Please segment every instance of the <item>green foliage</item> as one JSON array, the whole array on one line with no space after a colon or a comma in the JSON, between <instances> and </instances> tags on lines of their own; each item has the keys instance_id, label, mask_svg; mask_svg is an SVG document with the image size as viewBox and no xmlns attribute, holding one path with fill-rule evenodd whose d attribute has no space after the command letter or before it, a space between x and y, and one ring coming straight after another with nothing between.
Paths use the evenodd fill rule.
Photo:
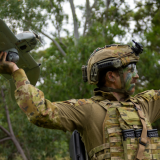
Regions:
<instances>
[{"instance_id":1,"label":"green foliage","mask_svg":"<svg viewBox=\"0 0 160 160\"><path fill-rule=\"evenodd\" d=\"M140 57L140 59L137 65L139 76L140 74L139 81L137 91L138 92L142 91L148 89L146 90L153 89L158 89L158 87L160 84L160 66L159 61L160 55L156 53L151 51L152 50L145 49L143 53Z\"/></svg>"},{"instance_id":2,"label":"green foliage","mask_svg":"<svg viewBox=\"0 0 160 160\"><path fill-rule=\"evenodd\" d=\"M160 37L159 18L160 11L158 10L160 3L154 0L153 1L145 0L144 3L137 0L135 6L136 10L131 10L127 2L128 1L112 1L107 10L104 0L99 0L91 15L89 22L86 28L85 34L80 33L80 37L77 44L75 46L73 34L70 30L65 28L65 24L68 23L69 15L64 13L63 5L68 1L62 0L49 1L45 0L7 0L2 0L1 3L0 14L1 18L7 21L13 32L17 32L18 27L22 30L32 29L39 32L47 30L48 22L49 19L56 30L50 33L51 38L55 39L59 43L67 55L63 57L61 53L52 42L50 47L43 51L33 51L32 56L41 64L41 74L37 87L43 91L46 98L52 101L62 101L74 98L90 98L93 94L93 89L97 86L89 85L82 81L82 75L81 67L86 64L91 53L98 47L103 47L107 44L111 44L116 43L115 35L120 42L126 34L126 32L139 37L136 41L140 40L144 47L144 51L137 66L140 78L138 82L136 93L150 89L158 89L160 85L160 66L159 61L160 57L159 52ZM19 107L10 100L9 93L8 84L3 77L0 77L1 84L6 90L5 92L7 104L9 108L13 129L18 140L25 151L26 156L31 160L52 158L56 159L60 159L65 157L69 157L68 149L68 145L70 134L60 131L40 128L29 123L26 117L19 108ZM1 156L7 159L16 159L18 153L13 143L11 140L4 142L0 145ZM4 128L8 129L4 106L1 98L0 100L0 123ZM84 4L78 7L85 17L86 9ZM135 22L135 27L133 31L129 29L130 22L134 20ZM64 38L60 37L59 35L64 29L67 34ZM0 139L8 136L0 130ZM159 122L153 123L154 127L159 128ZM84 24L79 20L80 28Z\"/></svg>"}]
</instances>

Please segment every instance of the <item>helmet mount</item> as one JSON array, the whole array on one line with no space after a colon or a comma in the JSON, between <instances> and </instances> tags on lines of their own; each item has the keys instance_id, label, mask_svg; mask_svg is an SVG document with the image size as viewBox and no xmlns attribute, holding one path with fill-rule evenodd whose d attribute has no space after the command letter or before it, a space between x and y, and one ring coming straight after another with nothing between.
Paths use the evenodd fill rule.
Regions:
<instances>
[{"instance_id":1,"label":"helmet mount","mask_svg":"<svg viewBox=\"0 0 160 160\"><path fill-rule=\"evenodd\" d=\"M143 52L143 46L139 43L138 43L133 40L132 40L135 44L136 45L131 47L131 48L135 54L137 56Z\"/></svg>"}]
</instances>

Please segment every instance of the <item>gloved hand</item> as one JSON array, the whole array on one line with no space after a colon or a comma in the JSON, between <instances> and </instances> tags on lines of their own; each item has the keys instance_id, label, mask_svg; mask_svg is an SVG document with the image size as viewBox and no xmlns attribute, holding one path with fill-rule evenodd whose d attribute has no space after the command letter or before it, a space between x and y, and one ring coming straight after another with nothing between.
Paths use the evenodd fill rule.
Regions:
<instances>
[{"instance_id":1,"label":"gloved hand","mask_svg":"<svg viewBox=\"0 0 160 160\"><path fill-rule=\"evenodd\" d=\"M15 63L7 61L6 60L7 53L5 52L1 52L0 55L0 74L10 74L10 75L15 71L19 69Z\"/></svg>"}]
</instances>

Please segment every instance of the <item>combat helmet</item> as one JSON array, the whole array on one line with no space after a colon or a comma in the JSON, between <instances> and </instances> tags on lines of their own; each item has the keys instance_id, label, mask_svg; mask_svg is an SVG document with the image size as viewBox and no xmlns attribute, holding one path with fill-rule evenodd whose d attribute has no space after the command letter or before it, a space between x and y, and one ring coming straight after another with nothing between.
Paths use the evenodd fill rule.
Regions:
<instances>
[{"instance_id":1,"label":"combat helmet","mask_svg":"<svg viewBox=\"0 0 160 160\"><path fill-rule=\"evenodd\" d=\"M125 86L123 76L123 71L122 67L125 66L126 66L131 63L137 63L139 60L139 54L143 52L143 48L141 44L136 42L133 39L133 41L135 44L136 45L131 47L128 45L117 44L107 45L102 48L97 48L91 55L88 61L87 65L83 65L82 68L83 81L86 82L88 81L90 85L91 84L98 84L99 80L99 75L100 71L105 69L106 70L108 71L113 69L117 69L119 73L122 85L122 88L120 89L115 89L107 87L100 88L104 91L127 93L127 91L125 91Z\"/></svg>"}]
</instances>

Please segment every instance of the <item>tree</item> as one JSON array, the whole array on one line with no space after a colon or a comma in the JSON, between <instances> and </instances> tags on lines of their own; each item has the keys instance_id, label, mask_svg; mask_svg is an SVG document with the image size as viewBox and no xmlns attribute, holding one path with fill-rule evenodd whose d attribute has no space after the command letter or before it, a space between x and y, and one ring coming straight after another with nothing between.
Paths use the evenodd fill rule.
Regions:
<instances>
[{"instance_id":1,"label":"tree","mask_svg":"<svg viewBox=\"0 0 160 160\"><path fill-rule=\"evenodd\" d=\"M0 8L0 16L8 22L13 32L16 33L18 28L25 30L31 29L47 37L52 40L51 46L47 49L43 51L36 51L32 52L32 56L40 63L42 63L41 70L41 75L37 87L43 91L46 98L52 101L60 101L75 98L88 98L92 96L95 86L90 86L82 82L81 73L81 69L82 65L86 64L90 55L96 48L122 41L126 43L126 35L131 34L137 38L144 46L144 52L141 57L137 67L139 72L140 78L137 89L137 92L149 89L157 89L159 86L159 50L158 46L159 42L159 29L158 27L159 21L158 17L159 13L158 9L159 5L159 1L149 1L145 0L144 3L137 0L135 6L136 10L131 10L127 1L96 0L92 3L88 0L86 0L85 4L78 6L74 4L72 0L45 0L28 0L20 1L16 0L8 1L2 0L1 5L4 6ZM9 108L13 129L17 138L25 151L26 155L28 159L35 159L38 157L42 159L49 157L56 157L61 158L69 155L68 148L69 134L64 134L63 132L40 128L34 126L28 122L25 116L14 103L13 108ZM64 3L69 3L71 7L73 23L73 32L68 28L66 28L69 15L65 13ZM3 143L3 148L0 144L0 150L3 150L4 155L11 154L15 151L13 145L8 142ZM4 113L0 113L0 125L6 128L6 120L4 117ZM48 33L47 28L49 19L54 29L52 32ZM131 30L129 26L132 20L136 23L134 30ZM78 19L77 12L77 8L82 12L82 19ZM10 100L6 100L9 107L10 105ZM62 38L62 32L66 33ZM3 78L2 84L6 83ZM6 148L10 151L7 154ZM79 32L81 28L83 32ZM147 24L149 20L150 25Z\"/></svg>"},{"instance_id":2,"label":"tree","mask_svg":"<svg viewBox=\"0 0 160 160\"><path fill-rule=\"evenodd\" d=\"M22 30L27 30L31 29L36 31L49 38L57 47L62 55L65 56L66 54L63 48L67 46L63 44L61 38L61 32L69 33L69 29L66 29L65 26L68 21L68 15L64 13L64 9L62 6L66 3L70 2L73 17L74 31L74 36L77 42L79 38L79 33L78 28L79 30L80 24L83 28L83 36L90 30L90 28L98 22L105 28L109 25L110 27L114 27L114 29L119 29L122 27L128 27L129 23L128 21L131 13L128 13L128 5L123 9L121 9L121 5L126 4L123 0L119 2L106 0L107 1L101 0L99 1L95 0L92 6L90 5L90 1L86 0L86 6L78 6L82 11L84 21L84 25L78 19L76 13L76 8L72 0L67 1L63 0L55 0L57 1L50 0L46 1L40 0L31 1L31 0L20 1L16 0L12 1L7 1L3 0L1 3L3 7L1 7L0 11L1 18L6 19L7 23L12 21L13 24L9 23L13 31L16 32L16 29L19 28ZM51 33L47 33L46 28L47 30L48 24L49 19L54 29ZM105 29L102 33L108 34ZM57 43L56 38L59 39L60 43ZM121 13L121 10L123 10L124 13ZM110 34L113 32L109 33Z\"/></svg>"},{"instance_id":3,"label":"tree","mask_svg":"<svg viewBox=\"0 0 160 160\"><path fill-rule=\"evenodd\" d=\"M3 101L3 103L6 105L4 106L5 108L7 119L9 130L8 132L4 127L3 128L0 124L0 129L7 134L8 137L6 137L2 139L0 139L0 143L6 141L6 140L10 140L11 139L15 145L18 151L21 155L23 159L23 160L27 160L27 159L22 148L16 138L13 131L10 119L9 112L8 108L5 101L5 97L4 92L2 87L1 90L1 94Z\"/></svg>"}]
</instances>

